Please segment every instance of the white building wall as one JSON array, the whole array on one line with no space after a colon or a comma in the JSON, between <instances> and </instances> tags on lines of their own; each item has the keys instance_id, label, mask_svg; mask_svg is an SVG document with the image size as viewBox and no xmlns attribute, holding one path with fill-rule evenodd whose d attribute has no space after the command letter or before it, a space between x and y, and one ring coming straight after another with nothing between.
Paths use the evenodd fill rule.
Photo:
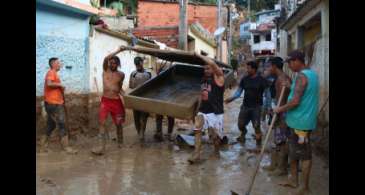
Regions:
<instances>
[{"instance_id":1,"label":"white building wall","mask_svg":"<svg viewBox=\"0 0 365 195\"><path fill-rule=\"evenodd\" d=\"M94 30L93 35L90 39L90 44L89 49L90 47L89 55L90 73L89 77L90 87L90 92L97 92L95 81L96 77L98 89L101 94L103 87L102 77L103 67L103 63L104 57L118 49L120 45L128 46L127 41L98 31ZM120 58L121 64L119 70L125 73L125 77L123 85L123 90L129 91L128 85L129 83L129 77L131 72L135 70L134 59L137 56L145 56L132 51L124 51L116 55ZM150 55L145 57L148 59L151 59Z\"/></svg>"},{"instance_id":2,"label":"white building wall","mask_svg":"<svg viewBox=\"0 0 365 195\"><path fill-rule=\"evenodd\" d=\"M195 51L199 53L201 52L199 51L203 51L209 54L208 55L208 56L214 58L216 50L216 49L198 37L193 33L189 30L188 35L194 38L195 40Z\"/></svg>"}]
</instances>

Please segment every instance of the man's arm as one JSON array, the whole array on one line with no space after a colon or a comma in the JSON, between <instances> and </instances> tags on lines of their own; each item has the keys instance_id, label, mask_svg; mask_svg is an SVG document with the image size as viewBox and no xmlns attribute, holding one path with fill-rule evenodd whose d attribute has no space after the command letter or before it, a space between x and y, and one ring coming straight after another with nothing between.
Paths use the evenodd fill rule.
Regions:
<instances>
[{"instance_id":1,"label":"man's arm","mask_svg":"<svg viewBox=\"0 0 365 195\"><path fill-rule=\"evenodd\" d=\"M217 83L218 84L221 86L225 85L224 84L224 75L222 69L211 59L205 56L199 54L195 52L195 55L202 59L206 64L212 68L213 72L214 75Z\"/></svg>"},{"instance_id":2,"label":"man's arm","mask_svg":"<svg viewBox=\"0 0 365 195\"><path fill-rule=\"evenodd\" d=\"M105 72L106 71L109 65L109 59L113 56L114 56L119 53L127 49L123 46L122 46L115 51L110 54L104 58L103 64L103 68Z\"/></svg>"},{"instance_id":3,"label":"man's arm","mask_svg":"<svg viewBox=\"0 0 365 195\"><path fill-rule=\"evenodd\" d=\"M54 88L61 88L63 91L65 87L61 84L59 83L55 83L51 80L47 79L46 81L46 85L49 87Z\"/></svg>"},{"instance_id":4,"label":"man's arm","mask_svg":"<svg viewBox=\"0 0 365 195\"><path fill-rule=\"evenodd\" d=\"M229 103L240 97L243 91L243 88L242 87L238 87L236 91L235 92L232 97L226 99L225 102L225 103Z\"/></svg>"},{"instance_id":5,"label":"man's arm","mask_svg":"<svg viewBox=\"0 0 365 195\"><path fill-rule=\"evenodd\" d=\"M298 75L298 79L297 77L294 90L294 95L292 99L284 105L276 108L273 111L278 113L287 111L299 105L301 98L303 95L307 85L307 81L308 82L306 77L303 73L299 73Z\"/></svg>"},{"instance_id":6,"label":"man's arm","mask_svg":"<svg viewBox=\"0 0 365 195\"><path fill-rule=\"evenodd\" d=\"M122 97L125 93L125 91L123 89L123 84L125 76L125 74L123 73L121 73L120 89L120 95L122 95Z\"/></svg>"}]
</instances>

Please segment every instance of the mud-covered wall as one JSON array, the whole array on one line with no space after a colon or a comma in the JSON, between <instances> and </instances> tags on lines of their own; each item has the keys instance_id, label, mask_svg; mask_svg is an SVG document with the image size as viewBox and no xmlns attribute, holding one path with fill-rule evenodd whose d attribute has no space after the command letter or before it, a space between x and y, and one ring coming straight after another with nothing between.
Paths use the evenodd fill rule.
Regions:
<instances>
[{"instance_id":1,"label":"mud-covered wall","mask_svg":"<svg viewBox=\"0 0 365 195\"><path fill-rule=\"evenodd\" d=\"M89 87L88 78L89 71L88 64L88 47L89 16L60 9L43 4L37 3L36 10L36 96L42 96L43 94L44 76L49 69L48 60L52 57L58 57L64 65L59 73L60 74L61 82L65 84L67 93L86 93Z\"/></svg>"}]
</instances>

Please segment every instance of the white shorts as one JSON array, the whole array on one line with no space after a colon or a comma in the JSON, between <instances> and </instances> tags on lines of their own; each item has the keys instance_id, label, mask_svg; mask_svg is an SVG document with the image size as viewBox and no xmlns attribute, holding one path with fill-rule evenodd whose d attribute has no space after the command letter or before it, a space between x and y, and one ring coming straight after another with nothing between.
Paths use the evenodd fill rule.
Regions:
<instances>
[{"instance_id":1,"label":"white shorts","mask_svg":"<svg viewBox=\"0 0 365 195\"><path fill-rule=\"evenodd\" d=\"M224 132L223 131L223 123L224 119L223 114L217 114L219 115L212 113L207 114L199 112L198 113L197 115L202 115L204 119L203 130L203 131L207 131L209 127L215 129L215 132L222 140ZM199 130L197 129L195 128L195 130Z\"/></svg>"}]
</instances>

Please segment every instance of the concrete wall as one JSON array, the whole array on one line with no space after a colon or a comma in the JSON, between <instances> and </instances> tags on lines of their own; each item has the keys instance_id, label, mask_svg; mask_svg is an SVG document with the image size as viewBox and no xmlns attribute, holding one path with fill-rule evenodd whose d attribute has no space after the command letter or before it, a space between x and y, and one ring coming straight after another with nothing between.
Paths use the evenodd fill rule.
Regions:
<instances>
[{"instance_id":1,"label":"concrete wall","mask_svg":"<svg viewBox=\"0 0 365 195\"><path fill-rule=\"evenodd\" d=\"M86 93L88 90L88 65L87 61L88 45L88 40L89 16L60 9L37 3L36 8L36 96L43 96L44 78L46 73L49 69L48 60L52 57L58 57L64 65L60 72L61 82L65 84L67 92L80 93Z\"/></svg>"},{"instance_id":2,"label":"concrete wall","mask_svg":"<svg viewBox=\"0 0 365 195\"><path fill-rule=\"evenodd\" d=\"M208 56L214 58L216 50L216 49L198 37L193 33L192 33L190 29L189 30L188 35L194 38L195 40L195 47L194 51L198 52L199 54L202 50L203 51L209 54L208 55Z\"/></svg>"},{"instance_id":3,"label":"concrete wall","mask_svg":"<svg viewBox=\"0 0 365 195\"><path fill-rule=\"evenodd\" d=\"M107 24L109 29L116 31L122 31L135 28L134 27L134 21L130 19L126 19L128 18L125 16L122 16L118 17L101 17L102 20Z\"/></svg>"}]
</instances>

